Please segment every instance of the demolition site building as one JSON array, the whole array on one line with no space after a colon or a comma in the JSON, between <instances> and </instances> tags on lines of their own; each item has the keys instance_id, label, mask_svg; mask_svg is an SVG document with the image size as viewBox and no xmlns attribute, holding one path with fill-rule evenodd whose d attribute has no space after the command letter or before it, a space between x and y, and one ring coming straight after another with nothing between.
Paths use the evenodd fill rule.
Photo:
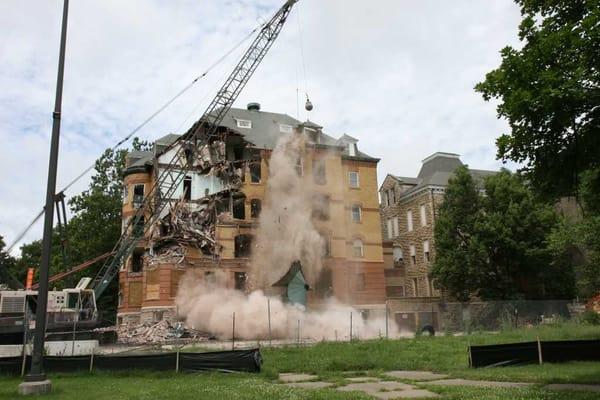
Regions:
<instances>
[{"instance_id":1,"label":"demolition site building","mask_svg":"<svg viewBox=\"0 0 600 400\"><path fill-rule=\"evenodd\" d=\"M255 235L266 194L270 156L281 135L296 134L305 136L305 146L296 167L298 173L314 193L315 209L312 222L324 239L324 268L317 282L307 282L310 286L307 302L309 307L318 307L320 300L333 296L362 310L382 310L385 306L385 280L377 182L377 159L358 151L357 139L347 135L336 139L324 133L322 127L310 121L301 122L287 115L261 111L259 103L250 103L246 109L230 109L219 128L219 138L206 144L179 186L155 225L146 229L131 256L124 261L119 274L118 324L173 320L176 316L175 299L180 281L187 270L193 270L208 280L214 280L218 270L225 274L225 287L245 291ZM185 141L177 142L178 135L170 134L155 141L153 151L131 152L127 157L122 215L124 229L144 229L143 220L136 226L130 226L129 221L141 205L160 172L170 161L176 146L185 145ZM273 284L286 284L285 276Z\"/></svg>"}]
</instances>

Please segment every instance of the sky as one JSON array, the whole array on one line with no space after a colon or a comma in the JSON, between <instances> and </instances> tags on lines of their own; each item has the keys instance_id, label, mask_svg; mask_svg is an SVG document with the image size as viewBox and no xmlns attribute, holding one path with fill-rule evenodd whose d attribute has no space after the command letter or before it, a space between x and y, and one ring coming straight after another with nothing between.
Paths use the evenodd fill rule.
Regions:
<instances>
[{"instance_id":1,"label":"sky","mask_svg":"<svg viewBox=\"0 0 600 400\"><path fill-rule=\"evenodd\" d=\"M378 168L379 184L388 173L415 177L423 159L437 151L459 153L463 162L476 169L499 169L503 162L496 160L495 138L508 131L507 122L498 119L494 103L487 103L472 88L500 63L500 51L505 45L519 46L517 28L520 21L519 9L512 0L299 0L278 39L234 105L243 108L249 102L259 102L265 111L278 112L319 123L330 136L339 137L345 133L359 139L359 150L381 159ZM283 4L283 0L79 0L70 2L57 191L95 161L106 147L111 147L223 55ZM0 4L0 174L0 234L9 245L44 205L58 58L62 4L60 0L3 0ZM233 68L249 42L244 44L136 135L147 140L185 131L202 113L224 79ZM76 195L88 186L89 174L66 192L67 196ZM25 243L42 237L41 220L21 242ZM315 107L310 114L302 108L307 93Z\"/></svg>"}]
</instances>

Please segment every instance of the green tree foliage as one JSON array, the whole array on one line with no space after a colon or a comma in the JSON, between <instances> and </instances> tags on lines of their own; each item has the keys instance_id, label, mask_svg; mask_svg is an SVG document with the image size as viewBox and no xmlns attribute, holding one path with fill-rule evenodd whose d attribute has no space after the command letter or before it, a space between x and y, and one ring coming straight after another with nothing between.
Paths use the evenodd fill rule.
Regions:
<instances>
[{"instance_id":1,"label":"green tree foliage","mask_svg":"<svg viewBox=\"0 0 600 400\"><path fill-rule=\"evenodd\" d=\"M5 251L6 245L2 236L0 234L0 284L4 284L10 287L14 287L19 284L16 283L17 278L14 276L14 272L16 261L10 254Z\"/></svg>"},{"instance_id":2,"label":"green tree foliage","mask_svg":"<svg viewBox=\"0 0 600 400\"><path fill-rule=\"evenodd\" d=\"M524 183L522 177L504 170L479 182L474 180L466 167L460 167L450 181L436 221L435 232L436 258L432 271L434 278L454 298L465 301L475 296L488 300L529 298L570 298L573 293L573 276L569 266L552 258L553 253L547 242L547 237L558 222L558 218L552 207L537 200L532 192Z\"/></svg>"},{"instance_id":3,"label":"green tree foliage","mask_svg":"<svg viewBox=\"0 0 600 400\"><path fill-rule=\"evenodd\" d=\"M521 8L523 18L519 30L519 36L523 44L521 49L506 47L501 51L502 63L498 68L487 74L485 81L478 84L476 88L486 100L499 99L498 114L509 121L511 132L497 138L498 158L526 164L524 170L529 181L537 191L551 198L574 194L578 186L577 179L582 171L600 166L600 0L515 0Z\"/></svg>"},{"instance_id":4,"label":"green tree foliage","mask_svg":"<svg viewBox=\"0 0 600 400\"><path fill-rule=\"evenodd\" d=\"M600 168L582 173L580 179L580 192L584 203L580 218L566 218L554 229L550 239L550 244L555 258L563 260L572 265L576 273L577 295L585 300L598 294L600 290L600 190L598 190L600 172Z\"/></svg>"}]
</instances>

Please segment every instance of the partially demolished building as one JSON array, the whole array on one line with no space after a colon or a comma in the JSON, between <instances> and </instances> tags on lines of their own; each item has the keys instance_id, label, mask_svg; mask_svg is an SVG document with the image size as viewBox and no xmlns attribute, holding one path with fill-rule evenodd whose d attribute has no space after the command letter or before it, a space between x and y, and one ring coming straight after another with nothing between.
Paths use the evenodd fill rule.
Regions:
<instances>
[{"instance_id":1,"label":"partially demolished building","mask_svg":"<svg viewBox=\"0 0 600 400\"><path fill-rule=\"evenodd\" d=\"M219 270L226 276L225 287L246 290L248 269L253 248L253 238L259 223L267 186L270 155L280 136L293 133L305 136L305 150L296 167L308 186L314 187L317 206L313 214L314 224L324 239L324 269L318 282L309 282L308 304L317 307L320 300L332 296L363 310L383 308L385 300L384 268L377 187L377 159L360 152L357 146L358 140L346 135L336 140L324 133L321 126L309 121L303 123L287 115L260 111L260 104L252 103L245 109L230 109L219 129L219 134L202 148L191 169L169 200L170 204L154 225L147 229L131 256L124 262L119 273L119 292L118 323L156 322L164 319L171 320L176 317L175 299L180 281L187 270L192 269L202 274L206 280L213 280ZM129 220L140 206L161 171L171 158L176 146L185 146L185 142L176 142L179 136L171 134L156 141L152 151L130 153L127 158L123 206L123 226L127 228ZM129 228L144 230L142 223Z\"/></svg>"}]
</instances>

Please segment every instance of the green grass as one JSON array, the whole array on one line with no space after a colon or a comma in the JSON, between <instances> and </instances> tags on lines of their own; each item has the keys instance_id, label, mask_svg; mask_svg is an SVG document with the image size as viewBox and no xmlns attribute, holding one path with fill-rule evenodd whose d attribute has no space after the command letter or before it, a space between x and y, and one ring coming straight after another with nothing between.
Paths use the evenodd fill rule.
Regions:
<instances>
[{"instance_id":1,"label":"green grass","mask_svg":"<svg viewBox=\"0 0 600 400\"><path fill-rule=\"evenodd\" d=\"M467 366L467 345L515 342L533 340L538 336L547 340L600 338L600 328L569 324L511 331L500 334L474 334L467 337L423 337L412 340L380 340L346 343L320 343L311 347L262 348L263 370L260 374L183 374L150 372L75 374L50 375L55 389L48 399L129 399L293 399L313 399L334 400L371 398L359 393L337 392L333 390L300 390L272 384L280 372L304 372L316 374L322 379L341 384L349 371L354 371L354 375L382 376L383 371L398 369L428 370L466 378L534 382L539 384L529 388L491 390L461 387L425 387L443 395L443 399L487 399L491 400L518 399L554 399L585 400L598 398L598 393L561 393L547 391L540 386L546 383L600 383L600 363L580 362L471 370ZM21 378L0 378L0 400L17 398L17 388Z\"/></svg>"}]
</instances>

